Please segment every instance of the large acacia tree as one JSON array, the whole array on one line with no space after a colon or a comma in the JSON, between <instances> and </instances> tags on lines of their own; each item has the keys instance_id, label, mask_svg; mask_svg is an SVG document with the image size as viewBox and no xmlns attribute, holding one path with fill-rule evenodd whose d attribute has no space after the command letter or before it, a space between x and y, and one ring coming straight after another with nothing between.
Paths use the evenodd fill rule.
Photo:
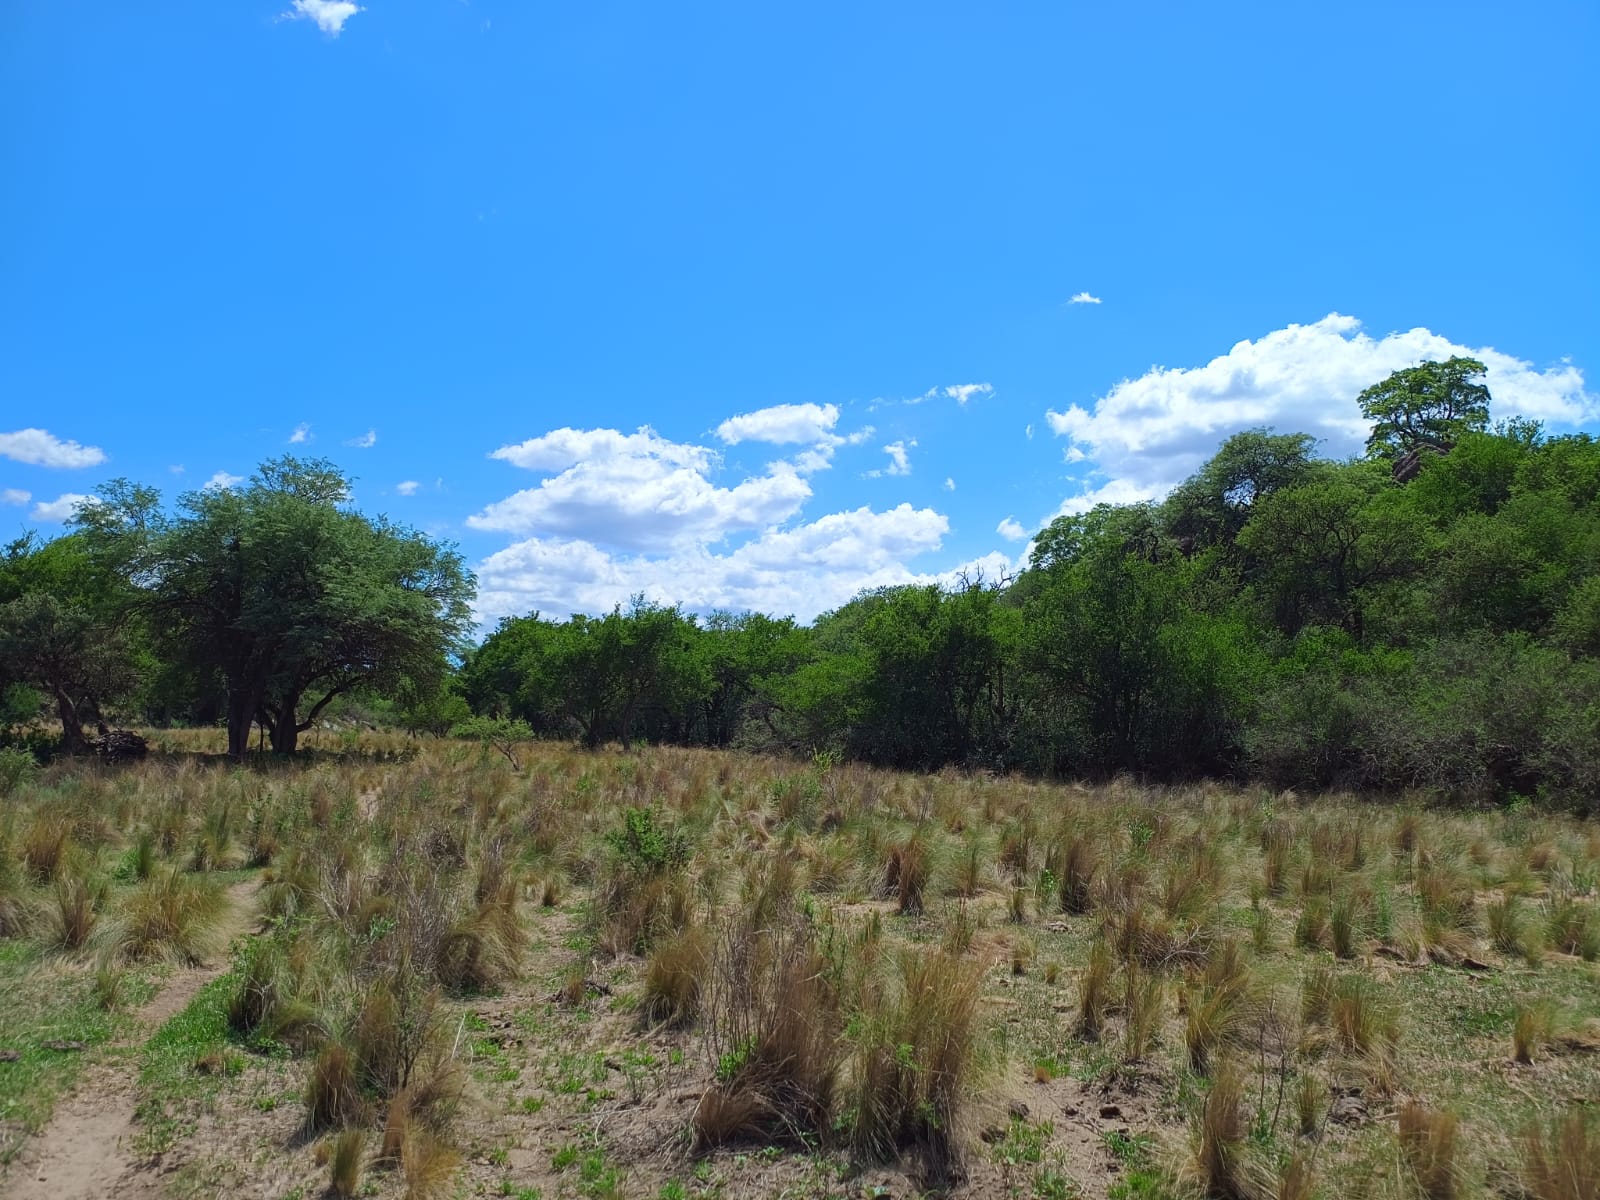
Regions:
<instances>
[{"instance_id":1,"label":"large acacia tree","mask_svg":"<svg viewBox=\"0 0 1600 1200\"><path fill-rule=\"evenodd\" d=\"M1357 399L1363 417L1374 423L1368 441L1368 453L1374 457L1392 460L1417 451L1447 453L1465 433L1487 428L1490 393L1482 381L1486 370L1482 362L1458 355L1443 362L1429 361L1392 373L1388 378L1363 390Z\"/></svg>"},{"instance_id":2,"label":"large acacia tree","mask_svg":"<svg viewBox=\"0 0 1600 1200\"><path fill-rule=\"evenodd\" d=\"M226 688L229 755L244 757L254 722L264 725L276 753L293 754L299 737L335 697L357 688L415 687L443 674L469 625L474 583L455 550L382 518L369 518L350 507L350 482L332 463L286 457L265 463L244 486L195 491L180 497L175 518L156 513L153 493L120 483L102 490L107 502L85 511L80 521L141 589L151 613L151 628L170 656L220 676Z\"/></svg>"}]
</instances>

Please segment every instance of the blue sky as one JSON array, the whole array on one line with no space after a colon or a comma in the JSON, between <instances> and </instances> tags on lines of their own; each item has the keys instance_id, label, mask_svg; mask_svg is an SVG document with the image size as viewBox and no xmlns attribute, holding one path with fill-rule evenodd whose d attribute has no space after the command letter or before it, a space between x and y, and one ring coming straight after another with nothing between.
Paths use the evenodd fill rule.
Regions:
<instances>
[{"instance_id":1,"label":"blue sky","mask_svg":"<svg viewBox=\"0 0 1600 1200\"><path fill-rule=\"evenodd\" d=\"M0 19L0 528L58 533L62 514L114 475L177 492L248 475L260 460L289 451L329 456L356 476L359 504L457 541L480 575L480 615L603 609L637 591L688 605L816 614L867 586L1016 563L1030 533L1059 511L1162 494L1238 427L1314 431L1333 455L1360 444L1354 394L1402 365L1464 351L1486 358L1499 412L1538 415L1555 431L1598 427L1600 112L1588 72L1600 51L1600 11L1592 3L1263 5L537 5L509 0L163 0L163 4L14 0Z\"/></svg>"}]
</instances>

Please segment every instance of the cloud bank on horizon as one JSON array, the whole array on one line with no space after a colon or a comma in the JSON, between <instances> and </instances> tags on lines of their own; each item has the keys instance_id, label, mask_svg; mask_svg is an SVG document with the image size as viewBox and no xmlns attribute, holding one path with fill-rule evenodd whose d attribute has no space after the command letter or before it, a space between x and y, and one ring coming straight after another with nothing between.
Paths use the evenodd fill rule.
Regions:
<instances>
[{"instance_id":1,"label":"cloud bank on horizon","mask_svg":"<svg viewBox=\"0 0 1600 1200\"><path fill-rule=\"evenodd\" d=\"M814 487L798 464L812 454L826 467L838 448L864 439L839 436L836 404L781 405L728 418L714 432L725 446L754 443L806 449L729 485L716 482L721 456L708 446L667 441L651 430L561 429L494 451L490 457L547 474L539 484L496 502L467 520L472 528L528 535L482 560L480 608L486 619L537 610L551 616L606 610L638 593L696 611L753 609L810 619L871 587L952 579L979 571L991 578L1014 573L1026 558L1002 548L947 566L933 561L952 530L949 516L930 506L861 507L807 518ZM1011 513L989 515L995 536L1014 547L1057 515L1085 511L1097 504L1158 500L1201 465L1228 435L1257 425L1312 433L1326 456L1358 454L1368 431L1355 402L1358 392L1392 372L1424 360L1468 354L1486 363L1495 419L1518 415L1547 421L1554 430L1577 427L1600 416L1600 404L1571 362L1542 368L1490 347L1466 347L1422 327L1374 338L1352 317L1334 313L1308 325L1289 324L1195 367L1156 367L1118 383L1089 404L1046 410L1047 427L1065 441L1063 500L1030 527ZM889 464L863 473L868 479L909 475L912 437L882 445ZM930 389L960 402L994 391L987 384Z\"/></svg>"},{"instance_id":2,"label":"cloud bank on horizon","mask_svg":"<svg viewBox=\"0 0 1600 1200\"><path fill-rule=\"evenodd\" d=\"M1258 425L1315 435L1322 456L1342 457L1361 452L1369 429L1355 401L1361 391L1394 372L1424 361L1467 355L1485 363L1494 420L1518 415L1546 422L1554 429L1576 427L1600 416L1600 398L1585 390L1582 370L1568 362L1542 369L1491 347L1467 347L1420 327L1375 338L1361 331L1359 319L1333 312L1307 325L1291 324L1254 340L1244 340L1203 366L1184 368L1153 367L1137 378L1122 380L1088 407L1073 405L1044 414L1050 429L1068 442L1064 455L1069 464L1087 464L1085 487L1065 499L1056 514L1086 511L1099 503L1126 503L1159 499L1195 470L1232 434Z\"/></svg>"},{"instance_id":3,"label":"cloud bank on horizon","mask_svg":"<svg viewBox=\"0 0 1600 1200\"><path fill-rule=\"evenodd\" d=\"M1421 327L1374 337L1354 317L1332 313L1312 323L1286 325L1192 367L1154 367L1087 402L1044 409L1043 421L1058 440L1032 438L1033 424L1015 438L1017 463L1055 460L1053 496L1030 524L1009 498L957 491L946 463L967 451L913 402L887 442L867 423L851 427L836 403L785 403L730 415L697 439L675 440L646 425L633 430L563 426L490 450L488 460L537 477L528 484L427 528L477 539L480 620L538 611L552 617L605 611L639 594L697 612L755 610L809 620L872 587L1011 575L1024 564L1028 539L1053 517L1096 505L1156 500L1200 466L1228 435L1257 425L1313 434L1324 456L1360 453L1367 431L1355 401L1361 389L1419 361L1467 354L1485 362L1495 420L1517 415L1545 421L1554 433L1591 425L1600 417L1600 397L1587 390L1582 369L1567 360L1544 368L1491 347L1469 347ZM108 462L107 452L38 427L0 433L0 457L37 472L82 471ZM38 526L61 526L95 496L66 490L53 500L39 499L29 480L0 479L0 504L23 511ZM971 420L997 422L1001 417L969 401L997 394L993 384L940 385L916 397L942 399ZM403 507L422 502L421 463L400 464L388 493ZM848 479L888 494L869 503L837 498ZM242 476L218 469L201 486L208 490L237 486ZM980 541L949 551L958 522L969 522ZM343 445L370 454L378 438L371 431ZM296 446L310 440L310 426L302 422L287 437ZM830 479L830 470L852 451L851 470ZM914 472L913 449L932 477ZM426 494L449 496L442 478Z\"/></svg>"}]
</instances>

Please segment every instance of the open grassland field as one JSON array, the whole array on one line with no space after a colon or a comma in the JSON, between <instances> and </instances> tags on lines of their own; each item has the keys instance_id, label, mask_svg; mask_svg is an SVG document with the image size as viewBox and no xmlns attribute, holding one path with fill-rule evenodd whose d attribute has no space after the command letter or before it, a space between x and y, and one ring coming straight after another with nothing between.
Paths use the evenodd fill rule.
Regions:
<instances>
[{"instance_id":1,"label":"open grassland field","mask_svg":"<svg viewBox=\"0 0 1600 1200\"><path fill-rule=\"evenodd\" d=\"M150 760L122 771L70 763L4 784L0 821L0 1185L5 1196L860 1197L946 1192L991 1197L1520 1197L1591 1200L1600 1195L1600 827L1526 808L1472 812L1231 789L1051 786L951 773L928 777L681 749L588 752L529 744L509 757L467 742L329 738L306 762L246 771L221 766L212 733L160 734Z\"/></svg>"}]
</instances>

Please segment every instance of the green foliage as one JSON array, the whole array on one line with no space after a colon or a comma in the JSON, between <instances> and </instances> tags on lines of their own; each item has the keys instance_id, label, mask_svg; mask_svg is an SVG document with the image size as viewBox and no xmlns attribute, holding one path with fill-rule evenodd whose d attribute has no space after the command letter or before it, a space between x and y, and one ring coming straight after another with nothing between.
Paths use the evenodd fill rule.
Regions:
<instances>
[{"instance_id":1,"label":"green foliage","mask_svg":"<svg viewBox=\"0 0 1600 1200\"><path fill-rule=\"evenodd\" d=\"M482 716L469 716L454 725L450 732L456 737L476 740L499 751L511 764L514 769L520 769L514 750L516 743L531 740L534 736L532 728L524 721L514 718Z\"/></svg>"},{"instance_id":2,"label":"green foliage","mask_svg":"<svg viewBox=\"0 0 1600 1200\"><path fill-rule=\"evenodd\" d=\"M1258 428L1235 433L1165 500L1060 516L1037 533L1027 567L1017 577L871 589L805 627L786 617L717 612L703 618L640 596L599 616L507 618L474 650L463 646L473 585L454 549L350 508L350 481L328 462L268 461L244 486L185 494L169 516L152 490L113 480L58 540L19 539L0 551L0 744L44 748L40 702L55 710L68 749L83 748L82 723L121 698L155 719L226 720L231 754L244 755L257 722L287 754L301 732L345 705L416 731L476 738L518 764L516 746L530 737L726 746L932 771L949 766L1047 775L1244 776L1293 787L1416 789L1473 802L1516 795L1584 810L1600 791L1600 444L1588 435L1548 437L1536 423L1511 420L1490 430L1482 364L1455 359L1403 369L1360 395L1374 433L1365 459L1317 460L1310 436ZM786 822L844 820L836 782L821 783Z\"/></svg>"},{"instance_id":3,"label":"green foliage","mask_svg":"<svg viewBox=\"0 0 1600 1200\"><path fill-rule=\"evenodd\" d=\"M1368 440L1368 452L1381 458L1393 458L1417 450L1449 451L1463 433L1484 428L1488 420L1489 391L1480 381L1486 369L1480 361L1463 357L1453 357L1442 363L1430 361L1392 373L1387 379L1364 390L1357 399L1363 416L1374 424Z\"/></svg>"},{"instance_id":4,"label":"green foliage","mask_svg":"<svg viewBox=\"0 0 1600 1200\"><path fill-rule=\"evenodd\" d=\"M1157 779L1240 773L1295 787L1419 788L1471 800L1518 794L1582 808L1600 787L1600 445L1586 435L1549 438L1527 421L1486 430L1470 375L1449 395L1423 365L1368 396L1402 438L1432 438L1412 478L1399 485L1386 462L1314 460L1310 438L1258 428L1235 435L1162 505L1107 506L1057 519L1037 534L1028 568L1015 579L873 589L803 629L786 620L717 614L704 624L647 603L558 624L532 617L504 622L464 666L462 692L477 712L523 718L538 735L576 734L588 743L633 738L836 755L883 765L932 770L950 764L1061 775L1130 772Z\"/></svg>"},{"instance_id":5,"label":"green foliage","mask_svg":"<svg viewBox=\"0 0 1600 1200\"><path fill-rule=\"evenodd\" d=\"M1277 492L1303 484L1319 469L1311 456L1316 440L1305 434L1277 435L1262 427L1234 434L1224 442L1215 455L1195 474L1174 490L1162 506L1164 518L1174 536L1196 549L1232 544L1251 517L1255 505Z\"/></svg>"},{"instance_id":6,"label":"green foliage","mask_svg":"<svg viewBox=\"0 0 1600 1200\"><path fill-rule=\"evenodd\" d=\"M413 531L349 509L349 482L331 463L283 458L264 463L246 485L196 491L180 496L176 518L160 515L154 494L119 481L100 490L106 501L79 514L89 544L100 562L116 563L139 593L164 658L225 682L230 754L244 755L252 722L261 721L278 753L293 754L299 737L335 698L362 687L397 693L407 686L423 690L446 674L447 659L468 627L473 585L458 553Z\"/></svg>"},{"instance_id":7,"label":"green foliage","mask_svg":"<svg viewBox=\"0 0 1600 1200\"><path fill-rule=\"evenodd\" d=\"M33 685L52 698L63 729L63 745L69 753L85 749L84 718L99 714L101 705L122 695L132 683L132 666L126 643L117 630L101 623L87 607L62 599L50 591L30 590L0 607L0 680Z\"/></svg>"},{"instance_id":8,"label":"green foliage","mask_svg":"<svg viewBox=\"0 0 1600 1200\"><path fill-rule=\"evenodd\" d=\"M37 769L37 764L32 753L25 749L8 747L0 747L0 798L4 798L32 777Z\"/></svg>"},{"instance_id":9,"label":"green foliage","mask_svg":"<svg viewBox=\"0 0 1600 1200\"><path fill-rule=\"evenodd\" d=\"M681 868L688 861L691 850L686 833L682 829L658 822L655 809L629 807L623 810L623 827L607 834L606 839L626 869L640 877L656 877Z\"/></svg>"}]
</instances>

